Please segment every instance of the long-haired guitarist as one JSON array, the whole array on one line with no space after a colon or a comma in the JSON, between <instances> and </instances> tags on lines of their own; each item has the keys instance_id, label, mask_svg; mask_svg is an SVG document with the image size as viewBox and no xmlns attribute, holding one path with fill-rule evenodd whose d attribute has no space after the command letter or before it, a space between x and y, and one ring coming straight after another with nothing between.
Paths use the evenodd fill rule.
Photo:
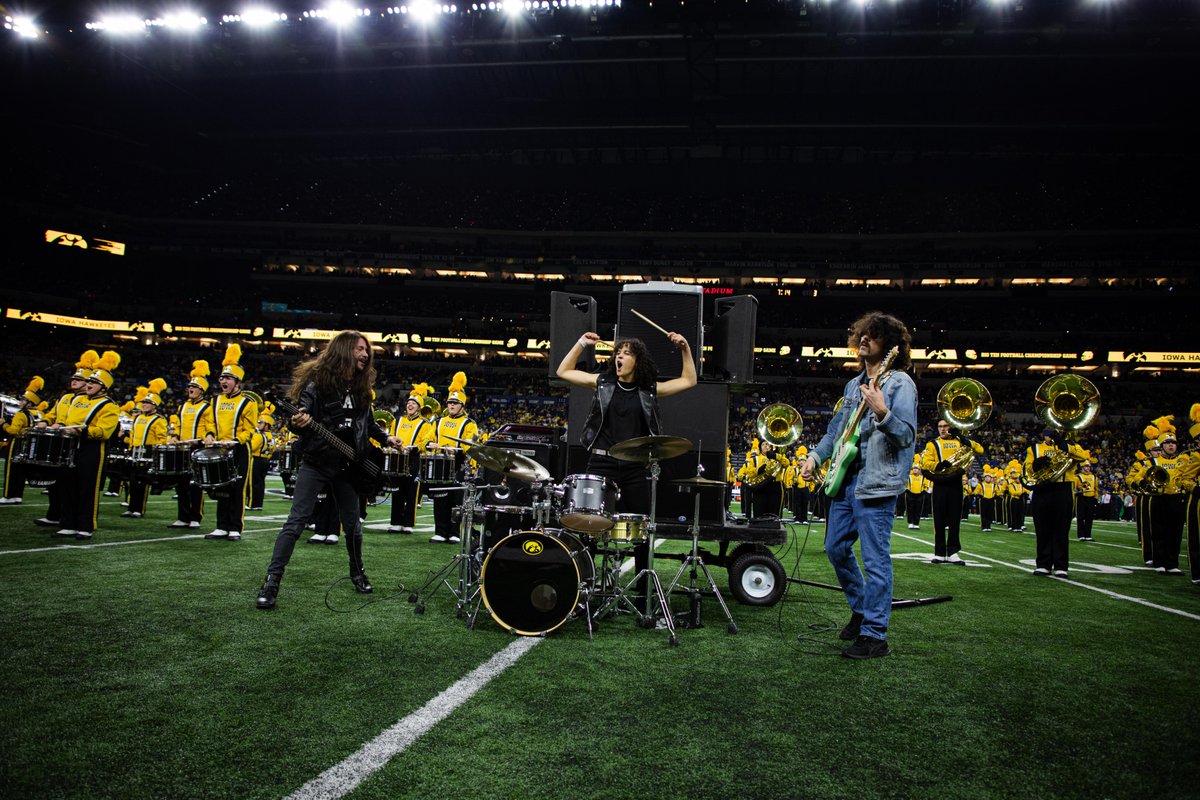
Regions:
<instances>
[{"instance_id":1,"label":"long-haired guitarist","mask_svg":"<svg viewBox=\"0 0 1200 800\"><path fill-rule=\"evenodd\" d=\"M397 437L390 437L375 423L371 411L371 389L376 376L370 342L358 331L346 330L333 337L318 356L295 367L288 398L296 408L287 425L300 437L295 446L303 456L296 480L290 514L276 540L266 579L258 595L257 608L274 609L281 579L299 537L311 519L319 492L328 491L337 506L349 558L350 579L360 594L373 591L363 567L359 492L352 468L370 452L369 440L394 446L403 444Z\"/></svg>"},{"instance_id":2,"label":"long-haired guitarist","mask_svg":"<svg viewBox=\"0 0 1200 800\"><path fill-rule=\"evenodd\" d=\"M825 547L853 614L839 635L843 640L855 640L842 654L850 658L862 659L889 655L887 632L890 616L893 584L890 541L897 497L903 492L915 449L917 402L916 384L905 371L911 364L911 337L903 321L882 312L867 312L849 328L848 347L857 353L862 371L845 385L841 409L833 417L823 439L810 451L800 471L807 482L818 465L833 457L827 481L839 488L830 498ZM861 540L863 563L861 570L852 548L855 540Z\"/></svg>"}]
</instances>

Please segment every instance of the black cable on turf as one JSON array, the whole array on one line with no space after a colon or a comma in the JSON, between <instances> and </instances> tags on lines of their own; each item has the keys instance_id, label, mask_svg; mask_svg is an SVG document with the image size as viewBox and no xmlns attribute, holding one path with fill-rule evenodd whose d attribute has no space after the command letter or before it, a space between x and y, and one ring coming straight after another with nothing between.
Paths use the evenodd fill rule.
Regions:
<instances>
[{"instance_id":1,"label":"black cable on turf","mask_svg":"<svg viewBox=\"0 0 1200 800\"><path fill-rule=\"evenodd\" d=\"M799 583L802 601L814 615L824 620L826 624L810 623L808 632L802 632L793 638L788 637L784 630L782 621L783 605L794 581L788 580L785 585L784 593L779 602L779 609L777 617L777 629L789 648L797 652L808 655L826 656L840 654L841 646L836 643L827 643L818 638L827 632L840 630L836 622L817 611L815 602L810 598L804 585ZM805 524L805 536L797 551L790 578L795 578L802 558L806 550L813 522L809 519ZM792 642L809 643L819 646L820 650L807 647L798 646ZM793 523L797 529L801 523ZM828 652L830 647L834 652Z\"/></svg>"},{"instance_id":2,"label":"black cable on turf","mask_svg":"<svg viewBox=\"0 0 1200 800\"><path fill-rule=\"evenodd\" d=\"M329 598L334 588L341 582L350 580L350 576L342 576L332 582L327 588L324 599L325 604L327 608L335 613L354 613L374 604L391 601L398 597L403 597L407 598L406 590L404 584L400 583L397 592L368 600L362 603L356 607L348 610L342 610L334 607L330 602Z\"/></svg>"}]
</instances>

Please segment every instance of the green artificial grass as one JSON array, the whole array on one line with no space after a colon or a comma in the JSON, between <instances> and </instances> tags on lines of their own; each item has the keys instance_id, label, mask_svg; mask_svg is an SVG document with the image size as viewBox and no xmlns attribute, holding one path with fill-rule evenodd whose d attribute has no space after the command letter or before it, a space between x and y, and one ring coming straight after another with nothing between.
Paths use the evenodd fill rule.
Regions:
<instances>
[{"instance_id":1,"label":"green artificial grass","mask_svg":"<svg viewBox=\"0 0 1200 800\"><path fill-rule=\"evenodd\" d=\"M761 608L731 604L724 568L711 568L740 629L731 636L713 599L702 602L703 628L679 631L679 647L668 647L666 631L639 629L628 614L603 620L592 642L581 620L568 622L358 787L353 798L464 797L893 798L1192 797L1197 781L1200 590L1185 577L1162 577L1143 568L1132 524L1096 523L1094 544L1072 543L1071 583L1030 575L1035 540L1030 533L980 532L976 516L962 526L967 567L930 564L932 525L911 532L900 519L893 540L897 598L954 597L948 602L895 610L890 633L893 656L864 663L842 659L837 632L849 614L840 592L793 584L780 606ZM243 542L208 541L164 527L176 517L169 492L153 497L144 520L120 519L117 499L104 498L97 547L67 547L31 522L46 509L40 490L27 489L25 505L0 507L0 666L2 673L0 793L19 798L264 798L285 796L354 752L514 641L482 610L474 630L467 629L445 587L428 599L424 615L415 613L407 595L456 552L456 546L428 544L432 520L426 505L413 537L367 529L364 559L376 594L358 596L347 581L345 548L299 543L273 613L257 611L253 602L289 501L270 494L263 512L248 512ZM778 549L787 572L812 581L836 582L821 548L822 526L791 526L791 542ZM1189 617L1085 589L1098 588L1182 612ZM368 525L387 522L387 505L370 510ZM665 559L657 564L665 581L679 564Z\"/></svg>"}]
</instances>

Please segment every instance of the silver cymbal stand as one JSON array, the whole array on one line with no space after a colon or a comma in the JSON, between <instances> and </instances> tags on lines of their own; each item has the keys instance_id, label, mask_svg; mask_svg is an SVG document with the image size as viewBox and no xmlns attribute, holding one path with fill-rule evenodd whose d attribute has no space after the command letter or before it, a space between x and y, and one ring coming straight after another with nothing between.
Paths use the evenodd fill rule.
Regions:
<instances>
[{"instance_id":1,"label":"silver cymbal stand","mask_svg":"<svg viewBox=\"0 0 1200 800\"><path fill-rule=\"evenodd\" d=\"M473 554L476 543L473 533L473 519L477 500L481 488L474 483L474 476L469 476L462 486L447 488L442 491L464 491L460 524L460 552L455 554L446 565L431 575L427 581L409 596L408 601L416 604L414 612L422 615L425 610L425 600L433 596L443 585L456 597L456 616L460 618L467 616L469 629L473 626L480 599L478 576L473 564ZM459 568L456 584L452 584L447 577L455 567ZM475 606L468 616L466 609L473 602ZM424 590L433 587L426 595Z\"/></svg>"},{"instance_id":2,"label":"silver cymbal stand","mask_svg":"<svg viewBox=\"0 0 1200 800\"><path fill-rule=\"evenodd\" d=\"M619 600L624 601L639 615L639 624L645 627L655 627L660 612L669 632L669 646L678 646L678 639L674 621L667 598L660 580L654 568L654 552L655 548L657 487L661 470L657 459L652 454L647 458L651 484L651 497L650 518L648 522L648 541L647 566L636 574L617 595L602 611ZM648 578L646 610L644 616L629 599L630 591L643 576ZM597 612L598 619L601 612Z\"/></svg>"},{"instance_id":3,"label":"silver cymbal stand","mask_svg":"<svg viewBox=\"0 0 1200 800\"><path fill-rule=\"evenodd\" d=\"M692 547L666 589L668 595L676 588L685 570L690 567L689 580L689 595L698 598L703 592L697 587L698 569L702 571L712 592L728 621L727 632L731 634L737 633L737 626L725 601L699 553L698 545L701 491L704 487L699 485L685 487L694 494L694 509L691 529L692 539ZM700 624L691 627L702 627Z\"/></svg>"}]
</instances>

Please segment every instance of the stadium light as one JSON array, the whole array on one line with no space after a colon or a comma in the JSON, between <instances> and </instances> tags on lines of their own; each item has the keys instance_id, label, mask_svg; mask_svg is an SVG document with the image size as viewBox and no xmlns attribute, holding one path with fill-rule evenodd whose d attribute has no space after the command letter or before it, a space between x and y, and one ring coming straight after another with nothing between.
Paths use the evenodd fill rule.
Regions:
<instances>
[{"instance_id":1,"label":"stadium light","mask_svg":"<svg viewBox=\"0 0 1200 800\"><path fill-rule=\"evenodd\" d=\"M146 21L131 14L120 14L101 18L95 22L87 23L86 29L101 31L116 35L125 35L145 30L146 26Z\"/></svg>"},{"instance_id":2,"label":"stadium light","mask_svg":"<svg viewBox=\"0 0 1200 800\"><path fill-rule=\"evenodd\" d=\"M14 17L6 15L4 19L4 28L12 31L21 38L32 39L36 38L40 35L35 22L32 18L25 16L20 16Z\"/></svg>"},{"instance_id":3,"label":"stadium light","mask_svg":"<svg viewBox=\"0 0 1200 800\"><path fill-rule=\"evenodd\" d=\"M435 4L429 0L413 0L408 7L409 15L420 23L425 24L429 23L436 14L440 12L440 5Z\"/></svg>"},{"instance_id":4,"label":"stadium light","mask_svg":"<svg viewBox=\"0 0 1200 800\"><path fill-rule=\"evenodd\" d=\"M254 6L245 9L239 14L227 20L241 22L253 28L261 28L287 20L286 14L269 10L260 6Z\"/></svg>"},{"instance_id":5,"label":"stadium light","mask_svg":"<svg viewBox=\"0 0 1200 800\"><path fill-rule=\"evenodd\" d=\"M160 21L163 26L169 29L185 32L193 32L207 25L207 19L189 9L179 11L166 14Z\"/></svg>"}]
</instances>

